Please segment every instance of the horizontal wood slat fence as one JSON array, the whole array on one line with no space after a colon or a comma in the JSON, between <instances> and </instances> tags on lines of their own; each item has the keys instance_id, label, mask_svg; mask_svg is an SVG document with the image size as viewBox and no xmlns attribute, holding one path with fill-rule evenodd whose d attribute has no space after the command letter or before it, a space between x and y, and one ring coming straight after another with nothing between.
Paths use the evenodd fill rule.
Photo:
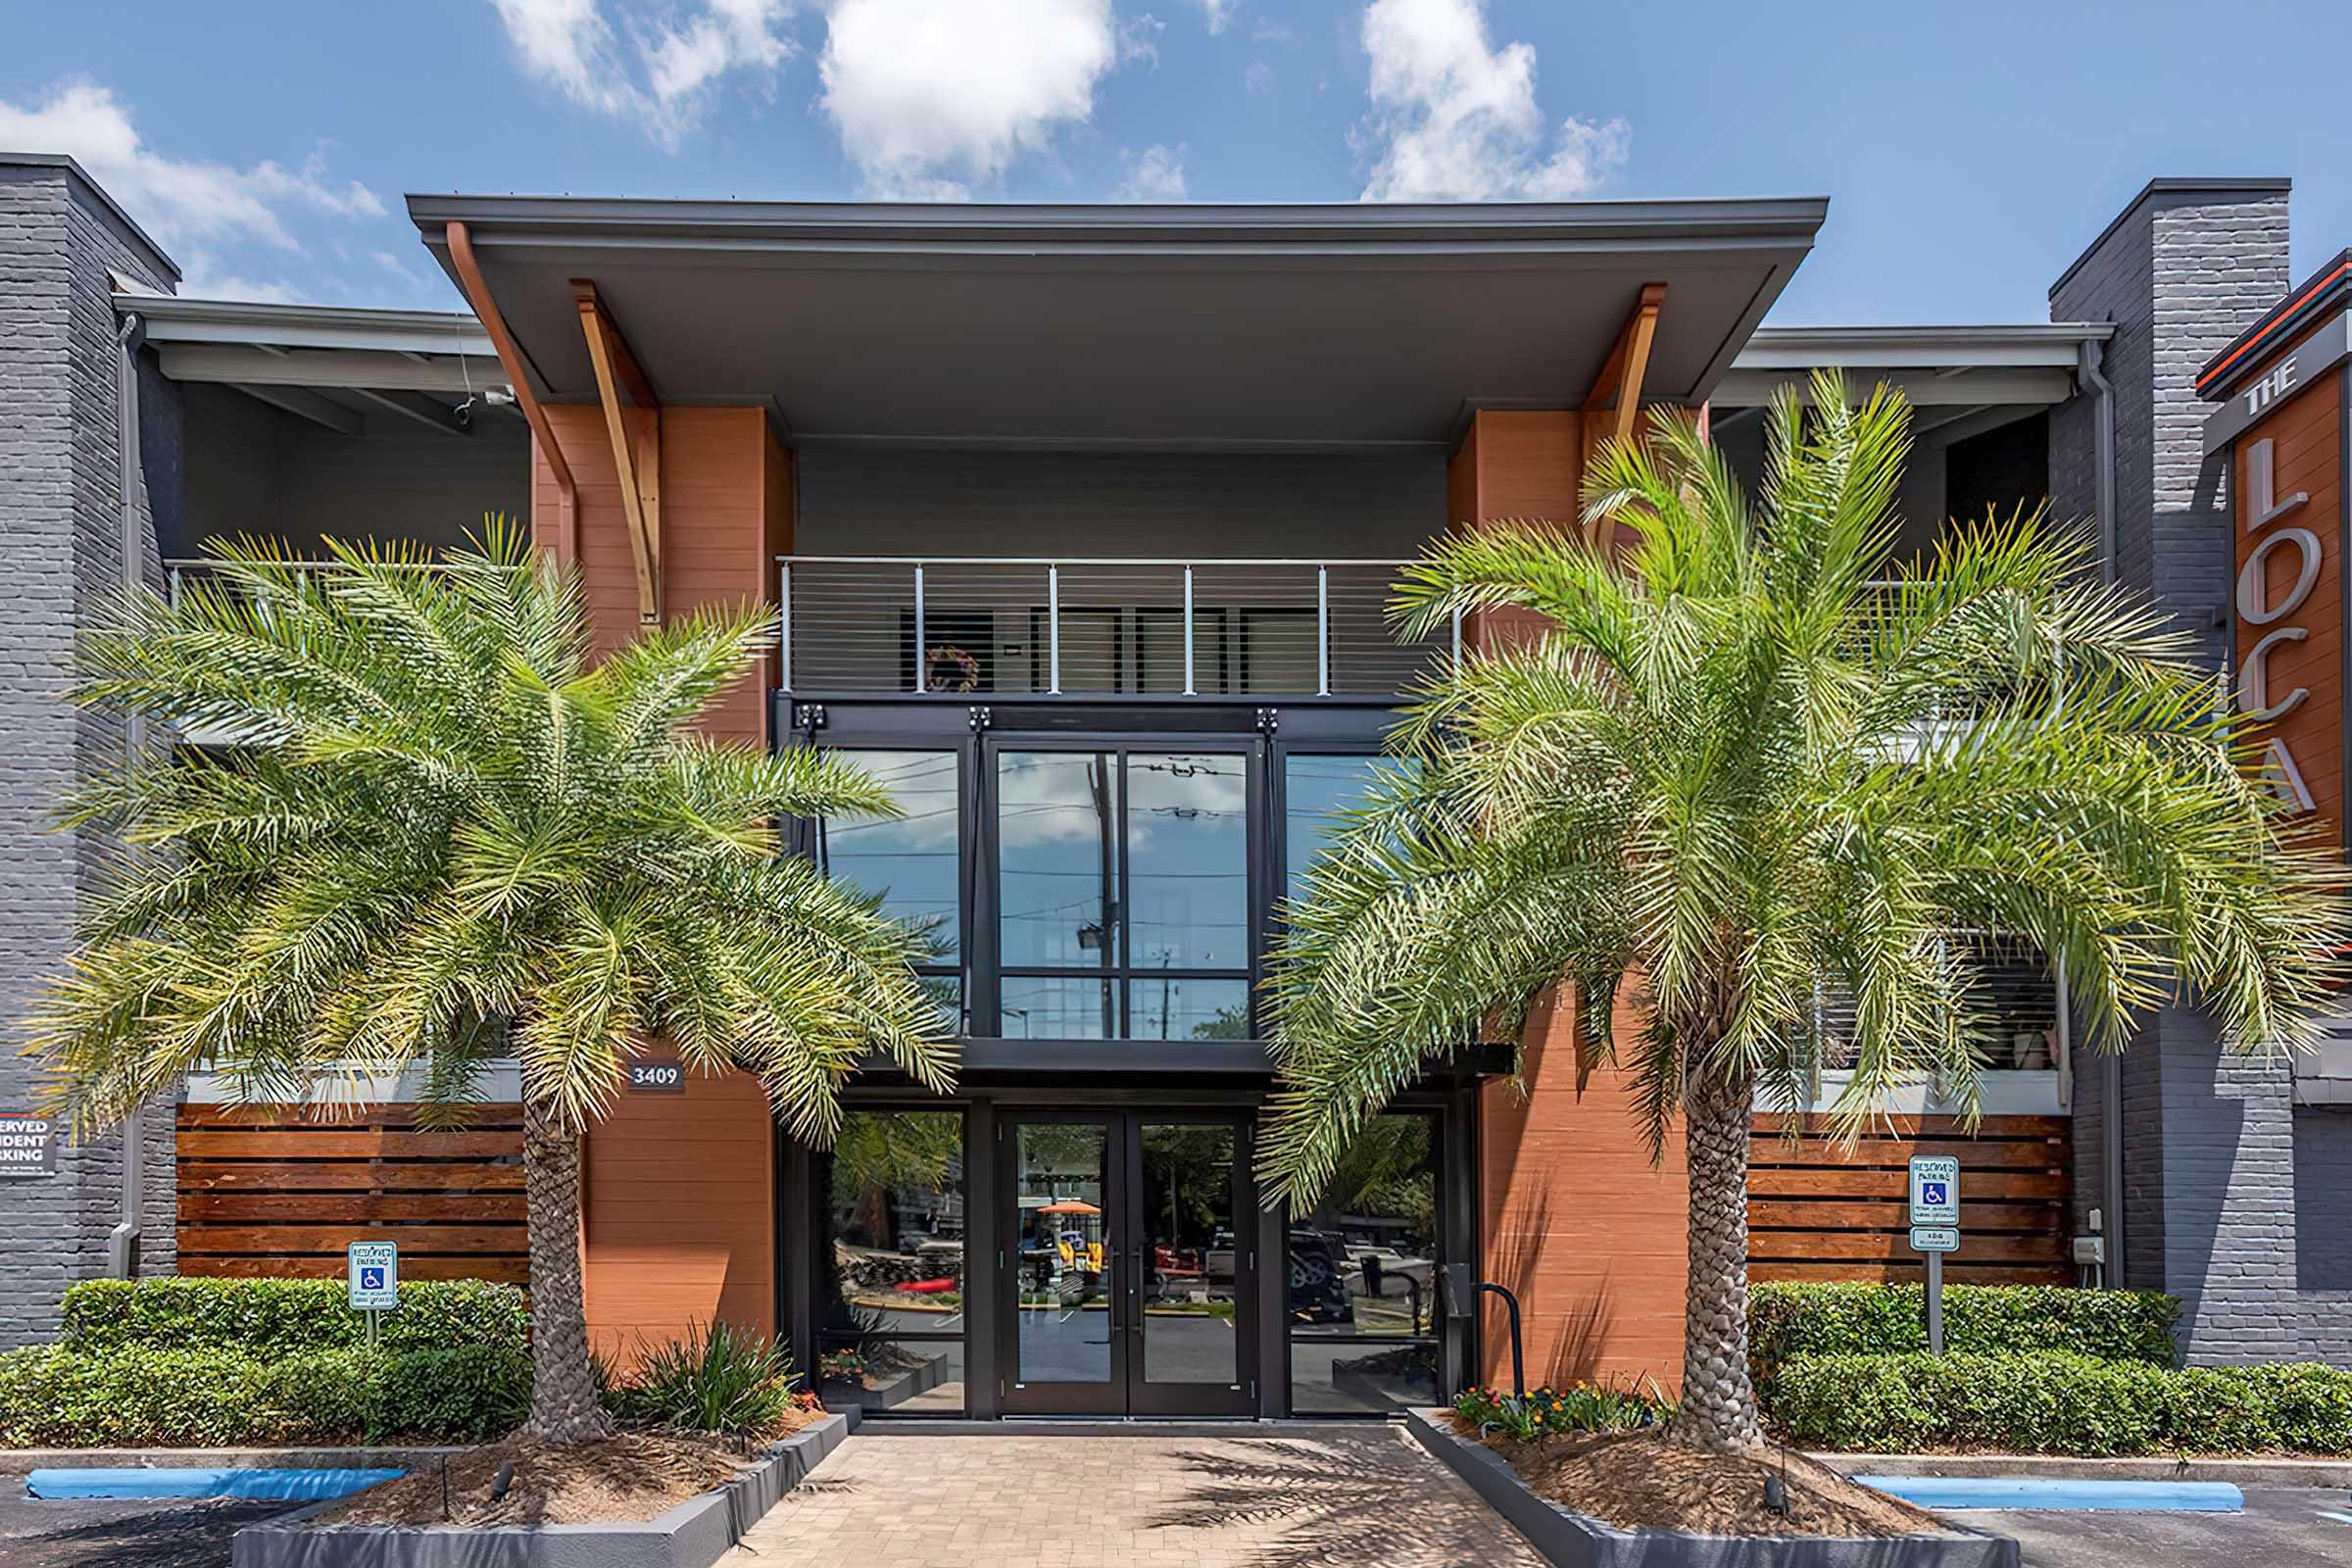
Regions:
<instances>
[{"instance_id":1,"label":"horizontal wood slat fence","mask_svg":"<svg viewBox=\"0 0 2352 1568\"><path fill-rule=\"evenodd\" d=\"M2070 1258L2070 1123L2065 1117L1986 1115L1973 1138L1962 1133L1955 1117L1914 1115L1892 1117L1860 1138L1850 1152L1841 1152L1826 1117L1811 1117L1797 1140L1788 1139L1778 1116L1758 1116L1753 1123L1749 1179L1749 1276L1752 1281L1921 1281L1924 1261L1908 1248L1907 1160L1916 1154L1956 1156L1961 1169L1961 1248L1944 1259L1947 1283L2068 1284L2075 1278Z\"/></svg>"},{"instance_id":2,"label":"horizontal wood slat fence","mask_svg":"<svg viewBox=\"0 0 2352 1568\"><path fill-rule=\"evenodd\" d=\"M341 1277L349 1243L370 1239L398 1243L403 1278L424 1280L471 1278L527 1283L527 1260L519 1106L482 1105L463 1131L426 1131L416 1126L416 1104L375 1105L327 1121L288 1108L182 1104L177 1117L178 1270L182 1275Z\"/></svg>"}]
</instances>

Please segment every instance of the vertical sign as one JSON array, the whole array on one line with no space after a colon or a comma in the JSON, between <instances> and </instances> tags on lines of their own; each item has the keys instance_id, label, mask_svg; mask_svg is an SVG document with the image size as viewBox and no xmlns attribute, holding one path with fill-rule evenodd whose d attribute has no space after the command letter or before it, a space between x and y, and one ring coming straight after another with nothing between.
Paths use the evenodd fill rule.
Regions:
<instances>
[{"instance_id":1,"label":"vertical sign","mask_svg":"<svg viewBox=\"0 0 2352 1568\"><path fill-rule=\"evenodd\" d=\"M353 1310L369 1313L395 1309L398 1304L398 1263L397 1245L389 1242L360 1242L350 1244L347 1253L349 1304Z\"/></svg>"},{"instance_id":2,"label":"vertical sign","mask_svg":"<svg viewBox=\"0 0 2352 1568\"><path fill-rule=\"evenodd\" d=\"M2341 843L2346 806L2343 709L2346 653L2342 575L2345 526L2343 364L2352 352L2352 319L2339 309L2309 331L2281 320L2278 330L2257 334L2227 373L2201 378L2199 387L2222 404L2205 425L2206 454L2226 454L2233 535L2232 639L2233 707L2257 746L2262 783L2293 810L2316 815Z\"/></svg>"},{"instance_id":3,"label":"vertical sign","mask_svg":"<svg viewBox=\"0 0 2352 1568\"><path fill-rule=\"evenodd\" d=\"M1942 1260L1945 1252L1957 1250L1959 1214L1959 1160L1950 1156L1914 1156L1908 1163L1908 1212L1912 1248L1926 1255L1927 1281L1927 1329L1930 1352L1940 1356L1943 1350L1942 1295Z\"/></svg>"}]
</instances>

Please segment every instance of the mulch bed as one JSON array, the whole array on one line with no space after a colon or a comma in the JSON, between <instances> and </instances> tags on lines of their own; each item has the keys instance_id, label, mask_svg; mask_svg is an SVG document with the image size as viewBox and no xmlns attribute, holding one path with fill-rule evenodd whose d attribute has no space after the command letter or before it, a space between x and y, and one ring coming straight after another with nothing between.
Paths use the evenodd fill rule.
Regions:
<instances>
[{"instance_id":1,"label":"mulch bed","mask_svg":"<svg viewBox=\"0 0 2352 1568\"><path fill-rule=\"evenodd\" d=\"M732 1480L751 1457L730 1442L704 1434L626 1432L588 1446L554 1446L520 1434L450 1457L446 1466L449 1514L444 1515L443 1469L421 1470L357 1494L307 1521L315 1525L466 1527L643 1522ZM490 1497L498 1471L510 1461L516 1467L507 1496L494 1503ZM796 1412L775 1438L786 1437L822 1417L822 1412Z\"/></svg>"},{"instance_id":2,"label":"mulch bed","mask_svg":"<svg viewBox=\"0 0 2352 1568\"><path fill-rule=\"evenodd\" d=\"M1936 1515L1852 1481L1801 1453L1776 1450L1756 1456L1717 1455L1683 1446L1653 1433L1562 1434L1524 1444L1497 1435L1481 1439L1475 1428L1454 1416L1456 1431L1501 1455L1533 1492L1573 1511L1625 1530L1663 1530L1731 1537L1801 1536L1866 1538L1951 1532L1951 1526ZM1785 1472L1790 1512L1783 1517L1764 1506L1765 1478Z\"/></svg>"}]
</instances>

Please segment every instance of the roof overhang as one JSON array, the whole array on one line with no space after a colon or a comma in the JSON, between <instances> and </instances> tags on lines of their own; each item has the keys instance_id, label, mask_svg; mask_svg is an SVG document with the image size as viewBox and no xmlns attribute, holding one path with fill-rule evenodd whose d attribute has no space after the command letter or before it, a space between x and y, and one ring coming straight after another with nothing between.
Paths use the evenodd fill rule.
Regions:
<instances>
[{"instance_id":1,"label":"roof overhang","mask_svg":"<svg viewBox=\"0 0 2352 1568\"><path fill-rule=\"evenodd\" d=\"M451 272L447 225L461 221L539 396L554 402L594 402L596 385L570 283L591 278L663 403L766 404L796 440L1231 447L1446 443L1467 407L1579 407L1646 283L1668 286L1643 382L1648 401L1698 402L1710 392L1810 247L1827 209L1822 199L1553 204L1221 206L836 205L412 195L409 209L424 240Z\"/></svg>"},{"instance_id":2,"label":"roof overhang","mask_svg":"<svg viewBox=\"0 0 2352 1568\"><path fill-rule=\"evenodd\" d=\"M1946 326L1761 327L1739 355L1711 400L1717 409L1756 408L1767 404L1780 388L1817 368L1843 370L1851 391L1860 392L1882 382L1899 389L1916 408L2042 408L2074 397L2085 345L2102 344L2113 336L2114 326L2103 321Z\"/></svg>"}]
</instances>

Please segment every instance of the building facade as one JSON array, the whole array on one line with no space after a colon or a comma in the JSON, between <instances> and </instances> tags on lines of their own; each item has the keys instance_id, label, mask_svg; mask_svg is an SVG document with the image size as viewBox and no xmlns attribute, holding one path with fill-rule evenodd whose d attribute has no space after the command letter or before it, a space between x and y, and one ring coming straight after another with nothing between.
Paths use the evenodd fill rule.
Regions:
<instances>
[{"instance_id":1,"label":"building facade","mask_svg":"<svg viewBox=\"0 0 2352 1568\"><path fill-rule=\"evenodd\" d=\"M780 626L771 663L710 715L717 735L854 753L899 793L904 820L799 823L794 846L930 933L925 976L963 1051L954 1098L869 1074L832 1150L783 1138L752 1082L666 1074L659 1042L585 1151L588 1314L611 1347L719 1315L788 1334L830 1392L881 1408L979 1416L1372 1414L1491 1373L1505 1349L1499 1320L1453 1316L1445 1278L1491 1278L1519 1295L1531 1377L1674 1377L1681 1359L1685 1191L1677 1150L1646 1158L1609 1070L1579 1071L1567 1008L1431 1068L1363 1138L1316 1213L1266 1212L1251 1182L1251 1129L1272 1081L1253 1004L1285 890L1370 777L1398 697L1421 672L1515 630L1489 616L1399 644L1382 613L1394 569L1434 536L1513 516L1572 517L1586 456L1652 405L1699 408L1737 467L1757 470L1764 403L1817 366L1901 385L1917 407L1905 544L1928 548L1947 519L2053 500L2098 535L2097 564L2197 631L2217 671L2246 667L2232 446L2208 445L2209 402L2277 344L2211 368L2288 296L2283 181L2152 182L2054 286L2048 321L1983 327L1766 328L1764 315L1813 243L1826 204L1802 201L1427 207L950 208L437 197L411 202L419 236L473 308L445 315L178 299L170 262L68 161L0 156L0 512L18 566L6 604L12 712L0 1000L18 1015L60 957L105 847L44 830L58 792L130 737L63 702L71 638L123 582L184 585L220 534L456 541L500 512L580 568L605 641L710 602L771 605ZM2352 1357L2352 1283L2326 1228L2352 1193L2352 1061L2226 1059L2193 1001L2146 1019L2119 1061L2078 1053L2062 976L1986 937L2005 1041L1980 1136L1964 1141L1925 1084L1850 1155L1815 1140L1758 1141L1750 1217L1755 1278L1906 1278L1900 1165L1916 1148L1954 1144L1971 1198L1952 1279L2127 1283L2180 1293L2191 1361ZM411 1126L397 1083L356 1120L228 1104L201 1078L122 1139L16 1155L0 1178L0 1342L42 1338L68 1282L110 1272L333 1273L349 1240L398 1240L410 1277L524 1277L516 1122L501 1096L462 1134ZM2341 658L2342 638L2319 624L2270 660L2315 713L2341 695L2286 657ZM0 1113L30 1110L29 1063L0 1060ZM2265 471L2319 495L2308 435ZM2341 759L2302 772L2329 800L2341 824Z\"/></svg>"}]
</instances>

